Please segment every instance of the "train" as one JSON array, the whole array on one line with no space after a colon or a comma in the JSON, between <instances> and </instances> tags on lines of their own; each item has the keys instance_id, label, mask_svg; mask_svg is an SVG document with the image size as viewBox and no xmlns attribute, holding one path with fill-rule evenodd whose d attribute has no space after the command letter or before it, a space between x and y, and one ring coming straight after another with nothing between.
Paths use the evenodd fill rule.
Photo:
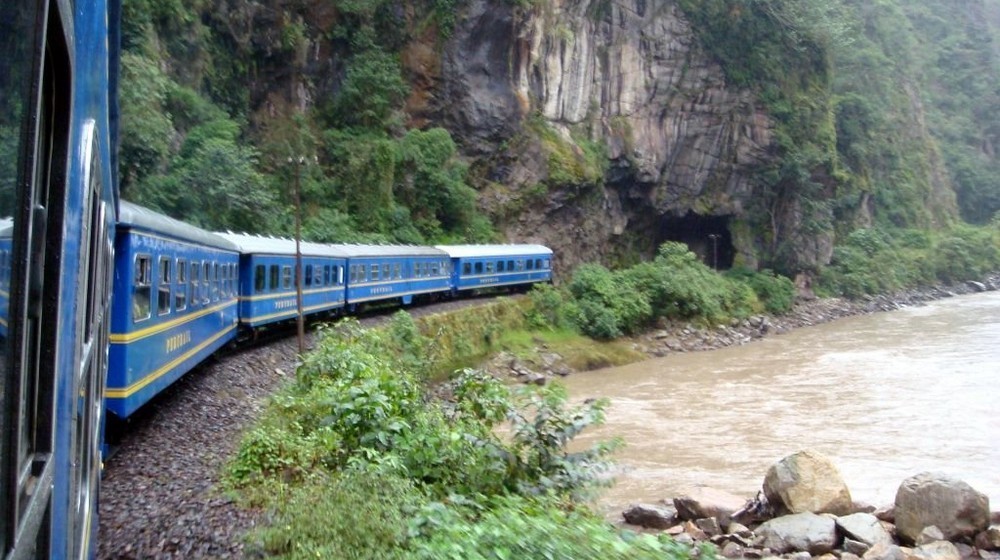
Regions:
<instances>
[{"instance_id":1,"label":"train","mask_svg":"<svg viewBox=\"0 0 1000 560\"><path fill-rule=\"evenodd\" d=\"M552 251L541 245L479 245L435 246L320 244L226 232L209 232L119 199L118 184L118 89L121 0L3 0L0 4L0 559L46 558L85 559L95 555L104 428L109 418L127 419L161 391L224 346L299 317L298 289L301 285L303 316L330 319L376 303L407 305L422 298L453 297L484 288L521 287L551 280Z\"/></svg>"},{"instance_id":2,"label":"train","mask_svg":"<svg viewBox=\"0 0 1000 560\"><path fill-rule=\"evenodd\" d=\"M210 232L123 200L119 204L114 256L114 281L111 311L109 365L105 395L106 410L116 418L125 419L199 363L228 344L254 336L259 332L299 318L298 292L301 287L301 313L308 319L332 319L378 304L408 305L422 299L450 298L488 289L517 289L552 280L552 249L539 244L431 245L326 244L231 232ZM301 265L301 286L296 272Z\"/></svg>"}]
</instances>

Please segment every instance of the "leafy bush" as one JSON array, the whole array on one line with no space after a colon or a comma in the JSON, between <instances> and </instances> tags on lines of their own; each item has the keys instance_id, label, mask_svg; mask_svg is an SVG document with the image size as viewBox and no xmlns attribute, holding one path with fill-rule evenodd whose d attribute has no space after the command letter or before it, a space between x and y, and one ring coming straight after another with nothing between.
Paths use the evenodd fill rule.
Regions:
<instances>
[{"instance_id":1,"label":"leafy bush","mask_svg":"<svg viewBox=\"0 0 1000 560\"><path fill-rule=\"evenodd\" d=\"M567 303L565 293L550 284L536 284L529 293L532 305L527 312L527 319L529 326L536 328L560 328L566 325L565 310Z\"/></svg>"},{"instance_id":2,"label":"leafy bush","mask_svg":"<svg viewBox=\"0 0 1000 560\"><path fill-rule=\"evenodd\" d=\"M648 322L652 314L649 300L644 292L635 288L627 274L612 272L600 265L585 264L576 269L568 289L575 299L575 307L571 310L574 320L583 333L596 338L605 339L617 337L622 333L632 333Z\"/></svg>"},{"instance_id":3,"label":"leafy bush","mask_svg":"<svg viewBox=\"0 0 1000 560\"><path fill-rule=\"evenodd\" d=\"M748 285L753 291L769 313L780 314L791 310L795 297L795 288L793 282L787 277L774 274L772 270L765 270L755 272L744 269L734 269L727 272L726 276L731 279Z\"/></svg>"},{"instance_id":4,"label":"leafy bush","mask_svg":"<svg viewBox=\"0 0 1000 560\"><path fill-rule=\"evenodd\" d=\"M599 517L581 508L567 509L547 498L527 498L516 496L501 496L493 499L484 507L457 508L432 503L419 512L416 521L419 536L410 542L413 558L431 560L573 559L578 560L676 560L691 558L690 550L666 537L615 530Z\"/></svg>"}]
</instances>

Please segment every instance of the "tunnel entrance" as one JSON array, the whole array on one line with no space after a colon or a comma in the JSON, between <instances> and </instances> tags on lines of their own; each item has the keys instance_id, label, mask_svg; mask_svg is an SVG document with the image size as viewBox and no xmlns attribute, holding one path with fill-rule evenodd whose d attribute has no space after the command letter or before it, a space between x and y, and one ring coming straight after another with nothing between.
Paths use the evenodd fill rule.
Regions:
<instances>
[{"instance_id":1,"label":"tunnel entrance","mask_svg":"<svg viewBox=\"0 0 1000 560\"><path fill-rule=\"evenodd\" d=\"M689 212L682 217L666 216L662 218L658 232L657 246L666 241L677 241L685 244L708 266L720 270L726 270L732 267L735 255L735 251L729 229L730 216L703 216Z\"/></svg>"}]
</instances>

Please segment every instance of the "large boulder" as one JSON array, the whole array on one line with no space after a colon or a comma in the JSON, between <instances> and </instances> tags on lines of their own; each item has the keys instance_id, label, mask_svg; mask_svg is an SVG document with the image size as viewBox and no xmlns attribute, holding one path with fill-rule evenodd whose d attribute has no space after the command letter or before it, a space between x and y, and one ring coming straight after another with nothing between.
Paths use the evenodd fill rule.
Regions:
<instances>
[{"instance_id":1,"label":"large boulder","mask_svg":"<svg viewBox=\"0 0 1000 560\"><path fill-rule=\"evenodd\" d=\"M964 482L941 474L929 473L921 473L903 481L897 492L895 500L895 518L898 535L907 542L915 542L924 528L933 525L940 529L946 540L953 540L972 536L988 527L990 516L989 501L987 496L977 491Z\"/></svg>"},{"instance_id":2,"label":"large boulder","mask_svg":"<svg viewBox=\"0 0 1000 560\"><path fill-rule=\"evenodd\" d=\"M763 488L766 497L771 506L780 513L800 513L804 512L829 513L840 516L849 514L852 510L852 501L850 493L839 471L831 460L816 452L806 450L791 455L771 466L765 477Z\"/></svg>"},{"instance_id":3,"label":"large boulder","mask_svg":"<svg viewBox=\"0 0 1000 560\"><path fill-rule=\"evenodd\" d=\"M703 486L697 486L686 489L680 496L674 498L673 503L677 511L678 517L683 520L696 520L710 517L717 519L722 528L728 527L732 514L743 507L746 502L744 498L719 490Z\"/></svg>"},{"instance_id":4,"label":"large boulder","mask_svg":"<svg viewBox=\"0 0 1000 560\"><path fill-rule=\"evenodd\" d=\"M769 548L774 552L780 554L803 551L816 556L831 552L838 543L835 521L829 517L818 515L808 512L774 518L757 527L758 545Z\"/></svg>"}]
</instances>

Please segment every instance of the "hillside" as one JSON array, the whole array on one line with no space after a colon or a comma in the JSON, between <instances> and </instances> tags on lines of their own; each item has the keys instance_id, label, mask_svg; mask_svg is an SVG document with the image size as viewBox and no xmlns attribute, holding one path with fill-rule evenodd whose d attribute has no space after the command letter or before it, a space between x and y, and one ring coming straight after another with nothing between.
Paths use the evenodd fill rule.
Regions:
<instances>
[{"instance_id":1,"label":"hillside","mask_svg":"<svg viewBox=\"0 0 1000 560\"><path fill-rule=\"evenodd\" d=\"M274 233L291 231L291 190L300 177L307 236L320 241L532 241L555 247L563 271L587 260L626 265L651 256L663 240L683 241L708 261L711 254L720 266L769 267L788 274L816 273L834 259L834 249L858 228L937 230L961 223L987 224L1000 209L1000 165L996 152L1000 130L1000 1L888 0L874 4L857 0L665 0L660 2L591 0L126 0L123 69L123 196L205 227Z\"/></svg>"}]
</instances>

